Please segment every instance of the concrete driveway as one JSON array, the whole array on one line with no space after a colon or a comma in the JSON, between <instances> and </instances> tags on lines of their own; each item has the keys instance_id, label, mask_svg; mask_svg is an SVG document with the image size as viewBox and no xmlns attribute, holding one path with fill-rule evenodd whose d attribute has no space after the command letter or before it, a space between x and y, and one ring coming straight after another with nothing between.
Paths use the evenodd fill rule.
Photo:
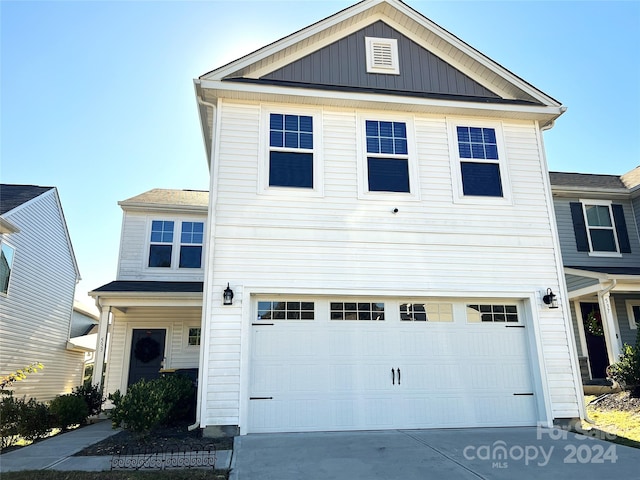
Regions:
<instances>
[{"instance_id":1,"label":"concrete driveway","mask_svg":"<svg viewBox=\"0 0 640 480\"><path fill-rule=\"evenodd\" d=\"M500 479L511 480L573 478L584 480L609 478L640 479L640 450L568 432L562 429L530 428L487 428L481 429L403 430L356 432L331 432L288 434L259 434L236 437L231 480L270 480L401 479L405 480L452 479Z\"/></svg>"}]
</instances>

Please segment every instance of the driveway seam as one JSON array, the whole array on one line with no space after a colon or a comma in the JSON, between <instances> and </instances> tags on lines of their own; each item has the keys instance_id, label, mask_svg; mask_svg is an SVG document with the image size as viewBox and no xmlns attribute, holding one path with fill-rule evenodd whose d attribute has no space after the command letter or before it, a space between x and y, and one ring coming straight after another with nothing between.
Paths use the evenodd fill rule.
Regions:
<instances>
[{"instance_id":1,"label":"driveway seam","mask_svg":"<svg viewBox=\"0 0 640 480\"><path fill-rule=\"evenodd\" d=\"M487 480L487 478L483 476L472 470L455 459L436 448L431 445L425 441L419 438L412 435L406 431L400 430L397 431L411 438L417 442L429 448L462 468L478 478L483 480Z\"/></svg>"}]
</instances>

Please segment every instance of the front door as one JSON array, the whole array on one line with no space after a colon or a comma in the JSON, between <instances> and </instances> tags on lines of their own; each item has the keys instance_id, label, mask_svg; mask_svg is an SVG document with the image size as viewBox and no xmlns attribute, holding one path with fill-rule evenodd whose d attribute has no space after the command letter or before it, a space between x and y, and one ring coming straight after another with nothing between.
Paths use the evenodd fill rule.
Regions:
<instances>
[{"instance_id":1,"label":"front door","mask_svg":"<svg viewBox=\"0 0 640 480\"><path fill-rule=\"evenodd\" d=\"M141 379L151 380L159 377L162 364L164 357L166 330L162 329L134 329L132 336L129 374L128 379L128 385L134 384Z\"/></svg>"},{"instance_id":2,"label":"front door","mask_svg":"<svg viewBox=\"0 0 640 480\"><path fill-rule=\"evenodd\" d=\"M581 312L584 329L590 368L591 379L602 379L606 378L606 369L609 364L606 344L602 322L598 303L581 303Z\"/></svg>"}]
</instances>

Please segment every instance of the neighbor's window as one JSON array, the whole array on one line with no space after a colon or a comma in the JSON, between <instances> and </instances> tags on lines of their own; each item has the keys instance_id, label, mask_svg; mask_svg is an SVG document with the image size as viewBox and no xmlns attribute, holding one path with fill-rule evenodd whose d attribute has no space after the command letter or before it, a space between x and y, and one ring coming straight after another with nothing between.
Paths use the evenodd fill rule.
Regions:
<instances>
[{"instance_id":1,"label":"neighbor's window","mask_svg":"<svg viewBox=\"0 0 640 480\"><path fill-rule=\"evenodd\" d=\"M492 304L469 304L466 306L467 318L468 322L474 323L481 322L519 322L518 314L516 305Z\"/></svg>"},{"instance_id":2,"label":"neighbor's window","mask_svg":"<svg viewBox=\"0 0 640 480\"><path fill-rule=\"evenodd\" d=\"M583 205L588 233L588 237L591 251L598 252L618 252L618 246L611 214L611 205L597 205L584 203Z\"/></svg>"},{"instance_id":3,"label":"neighbor's window","mask_svg":"<svg viewBox=\"0 0 640 480\"><path fill-rule=\"evenodd\" d=\"M149 258L148 267L154 267L171 268L174 225L174 221L152 220Z\"/></svg>"},{"instance_id":4,"label":"neighbor's window","mask_svg":"<svg viewBox=\"0 0 640 480\"><path fill-rule=\"evenodd\" d=\"M313 117L308 115L300 115L271 113L269 117L270 128L269 133L269 186L278 187L313 188L314 184L313 174L314 170L313 166L314 158Z\"/></svg>"},{"instance_id":5,"label":"neighbor's window","mask_svg":"<svg viewBox=\"0 0 640 480\"><path fill-rule=\"evenodd\" d=\"M193 327L188 329L188 345L191 346L199 346L201 343L201 328L199 327Z\"/></svg>"},{"instance_id":6,"label":"neighbor's window","mask_svg":"<svg viewBox=\"0 0 640 480\"><path fill-rule=\"evenodd\" d=\"M384 321L384 303L352 302L331 302L330 307L330 320L341 320Z\"/></svg>"},{"instance_id":7,"label":"neighbor's window","mask_svg":"<svg viewBox=\"0 0 640 480\"><path fill-rule=\"evenodd\" d=\"M446 303L408 303L400 305L400 317L402 321L409 321L420 322L424 321L435 322L453 322L453 305Z\"/></svg>"},{"instance_id":8,"label":"neighbor's window","mask_svg":"<svg viewBox=\"0 0 640 480\"><path fill-rule=\"evenodd\" d=\"M393 192L410 192L409 164L406 122L366 120L365 125L366 136L367 170L368 190L378 192L382 191Z\"/></svg>"},{"instance_id":9,"label":"neighbor's window","mask_svg":"<svg viewBox=\"0 0 640 480\"><path fill-rule=\"evenodd\" d=\"M503 197L503 191L499 160L496 130L492 128L461 126L457 126L456 131L462 181L463 195L471 196Z\"/></svg>"},{"instance_id":10,"label":"neighbor's window","mask_svg":"<svg viewBox=\"0 0 640 480\"><path fill-rule=\"evenodd\" d=\"M629 328L633 330L638 328L640 325L640 300L628 300L626 301L628 320L629 324Z\"/></svg>"},{"instance_id":11,"label":"neighbor's window","mask_svg":"<svg viewBox=\"0 0 640 480\"><path fill-rule=\"evenodd\" d=\"M314 302L296 301L259 301L258 305L257 320L314 320Z\"/></svg>"},{"instance_id":12,"label":"neighbor's window","mask_svg":"<svg viewBox=\"0 0 640 480\"><path fill-rule=\"evenodd\" d=\"M182 222L181 241L180 249L179 268L200 268L202 259L202 247L204 231L204 222Z\"/></svg>"},{"instance_id":13,"label":"neighbor's window","mask_svg":"<svg viewBox=\"0 0 640 480\"><path fill-rule=\"evenodd\" d=\"M5 243L0 243L0 293L7 294L12 268L15 249Z\"/></svg>"}]
</instances>

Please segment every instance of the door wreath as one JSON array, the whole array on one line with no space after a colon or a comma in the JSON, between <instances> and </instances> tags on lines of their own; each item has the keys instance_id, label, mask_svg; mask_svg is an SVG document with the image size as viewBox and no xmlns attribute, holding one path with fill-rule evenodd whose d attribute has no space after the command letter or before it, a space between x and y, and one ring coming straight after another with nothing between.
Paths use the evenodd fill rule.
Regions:
<instances>
[{"instance_id":1,"label":"door wreath","mask_svg":"<svg viewBox=\"0 0 640 480\"><path fill-rule=\"evenodd\" d=\"M603 336L604 332L602 322L600 316L601 315L593 310L587 315L587 324L586 324L588 332L592 335L597 336Z\"/></svg>"},{"instance_id":2,"label":"door wreath","mask_svg":"<svg viewBox=\"0 0 640 480\"><path fill-rule=\"evenodd\" d=\"M160 354L160 346L158 342L150 337L146 337L137 341L134 352L135 358L139 360L144 363L148 363L153 360L157 358Z\"/></svg>"}]
</instances>

